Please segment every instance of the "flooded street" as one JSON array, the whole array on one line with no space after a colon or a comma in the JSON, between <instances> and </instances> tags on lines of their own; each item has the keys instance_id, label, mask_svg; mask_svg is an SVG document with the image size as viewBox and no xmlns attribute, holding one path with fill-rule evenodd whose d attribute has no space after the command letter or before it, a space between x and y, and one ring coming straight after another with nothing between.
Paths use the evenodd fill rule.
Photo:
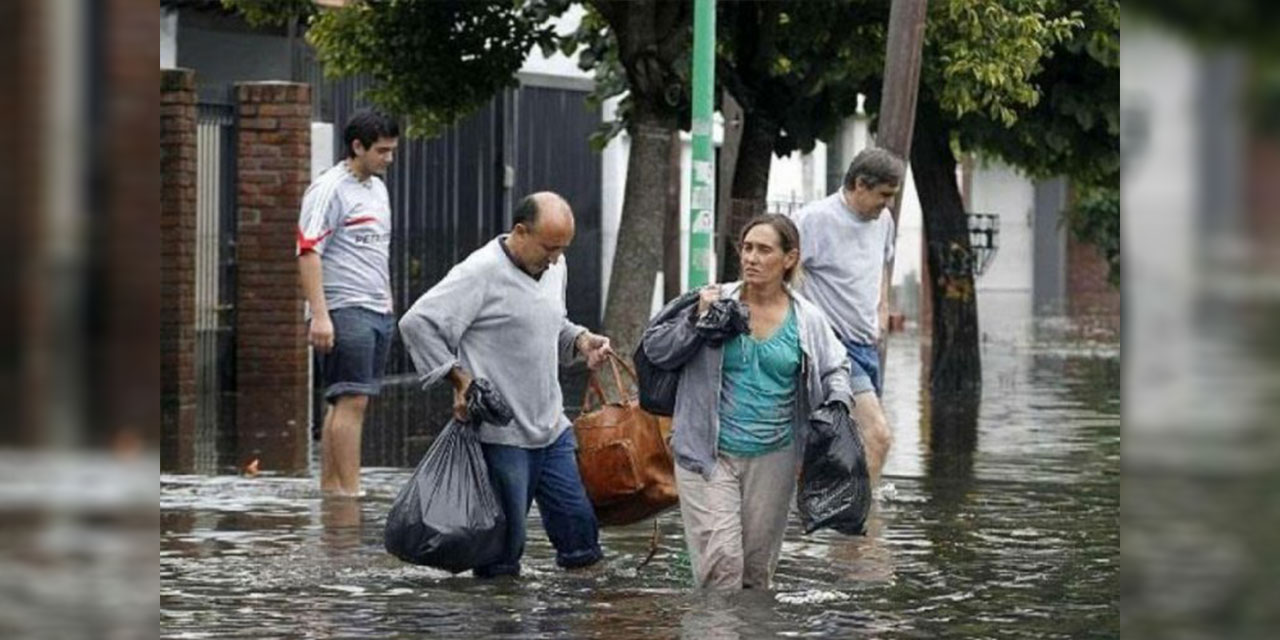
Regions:
<instances>
[{"instance_id":1,"label":"flooded street","mask_svg":"<svg viewBox=\"0 0 1280 640\"><path fill-rule=\"evenodd\" d=\"M868 538L854 538L831 532L802 536L793 515L773 591L721 595L693 593L678 512L659 518L660 546L652 562L636 570L650 548L652 522L601 531L607 562L577 573L558 570L535 511L521 579L485 582L401 563L382 549L384 515L410 468L365 468L363 500L322 499L311 477L161 475L161 627L164 637L492 637L647 638L864 637L909 638L1073 638L1118 636L1120 396L1119 345L1087 345L1048 338L1016 342L988 341L984 348L984 391L979 413L967 419L921 402L921 346L912 335L895 335L890 344L885 403L896 437Z\"/></svg>"}]
</instances>

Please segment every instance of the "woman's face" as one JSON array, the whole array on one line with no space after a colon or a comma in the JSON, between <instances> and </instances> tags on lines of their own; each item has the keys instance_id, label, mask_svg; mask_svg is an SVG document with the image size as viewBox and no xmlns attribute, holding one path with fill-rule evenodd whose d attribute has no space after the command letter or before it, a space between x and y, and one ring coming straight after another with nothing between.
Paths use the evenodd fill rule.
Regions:
<instances>
[{"instance_id":1,"label":"woman's face","mask_svg":"<svg viewBox=\"0 0 1280 640\"><path fill-rule=\"evenodd\" d=\"M798 250L794 249L788 252L783 252L780 234L769 224L757 224L748 231L739 248L743 281L750 285L763 286L779 285L783 282L785 273L796 265L798 258Z\"/></svg>"}]
</instances>

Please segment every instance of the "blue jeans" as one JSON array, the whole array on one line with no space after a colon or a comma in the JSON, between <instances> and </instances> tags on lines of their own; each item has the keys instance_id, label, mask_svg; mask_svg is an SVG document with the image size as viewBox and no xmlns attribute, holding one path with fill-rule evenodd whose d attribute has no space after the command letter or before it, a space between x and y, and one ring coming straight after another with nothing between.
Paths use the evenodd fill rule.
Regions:
<instances>
[{"instance_id":1,"label":"blue jeans","mask_svg":"<svg viewBox=\"0 0 1280 640\"><path fill-rule=\"evenodd\" d=\"M879 351L875 345L852 342L843 342L850 359L850 365L851 387L854 394L873 390L878 398L882 395L882 376Z\"/></svg>"},{"instance_id":2,"label":"blue jeans","mask_svg":"<svg viewBox=\"0 0 1280 640\"><path fill-rule=\"evenodd\" d=\"M536 449L481 443L491 483L506 516L507 528L503 554L496 563L474 569L474 576L484 578L506 575L519 575L525 540L527 515L533 500L537 500L544 529L556 552L556 561L559 566L569 568L588 566L599 561L604 556L598 541L598 523L580 478L576 457L576 440L570 427L551 445Z\"/></svg>"}]
</instances>

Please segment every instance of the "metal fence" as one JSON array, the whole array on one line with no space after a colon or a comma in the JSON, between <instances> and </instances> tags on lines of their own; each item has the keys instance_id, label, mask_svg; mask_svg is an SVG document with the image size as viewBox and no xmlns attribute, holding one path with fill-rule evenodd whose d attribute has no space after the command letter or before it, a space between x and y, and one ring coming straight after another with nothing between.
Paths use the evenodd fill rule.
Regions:
<instances>
[{"instance_id":1,"label":"metal fence","mask_svg":"<svg viewBox=\"0 0 1280 640\"><path fill-rule=\"evenodd\" d=\"M200 103L197 108L196 221L194 322L196 345L195 362L196 406L195 473L215 473L234 446L234 311L235 273L234 269L236 144L234 105L219 103Z\"/></svg>"},{"instance_id":2,"label":"metal fence","mask_svg":"<svg viewBox=\"0 0 1280 640\"><path fill-rule=\"evenodd\" d=\"M766 213L775 214L789 215L803 207L807 203L803 201L793 200L768 200L766 203Z\"/></svg>"},{"instance_id":3,"label":"metal fence","mask_svg":"<svg viewBox=\"0 0 1280 640\"><path fill-rule=\"evenodd\" d=\"M407 310L417 298L471 252L510 227L512 209L520 197L533 191L552 190L564 195L575 211L576 236L566 256L569 266L567 305L571 320L598 330L601 316L601 156L590 149L588 139L601 117L585 105L586 91L571 88L525 85L498 93L489 104L433 139L400 139L396 160L385 176L391 199L394 230L391 251L392 286L397 315ZM420 389L411 360L396 336L381 396L371 403L362 440L364 462L371 465L403 466L415 463L448 419L452 397L445 384L427 393ZM312 81L320 80L315 103L331 111L340 148L342 123L364 103L359 93L368 83L359 78L328 82L313 74ZM561 378L567 404L572 411L580 400L585 374L570 370ZM313 409L316 424L324 417L323 389L317 384ZM334 161L344 155L339 147Z\"/></svg>"}]
</instances>

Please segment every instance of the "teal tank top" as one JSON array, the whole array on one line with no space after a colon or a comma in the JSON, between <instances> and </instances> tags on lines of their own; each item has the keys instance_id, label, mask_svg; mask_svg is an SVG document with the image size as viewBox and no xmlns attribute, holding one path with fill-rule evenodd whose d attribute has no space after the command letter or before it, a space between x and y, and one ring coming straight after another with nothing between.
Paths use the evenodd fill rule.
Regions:
<instances>
[{"instance_id":1,"label":"teal tank top","mask_svg":"<svg viewBox=\"0 0 1280 640\"><path fill-rule=\"evenodd\" d=\"M738 457L752 457L774 452L791 444L793 437L793 416L796 409L796 393L802 357L798 327L793 306L781 326L767 339L758 340L748 333L740 335L725 343L719 404L719 426L718 447L721 452Z\"/></svg>"}]
</instances>

